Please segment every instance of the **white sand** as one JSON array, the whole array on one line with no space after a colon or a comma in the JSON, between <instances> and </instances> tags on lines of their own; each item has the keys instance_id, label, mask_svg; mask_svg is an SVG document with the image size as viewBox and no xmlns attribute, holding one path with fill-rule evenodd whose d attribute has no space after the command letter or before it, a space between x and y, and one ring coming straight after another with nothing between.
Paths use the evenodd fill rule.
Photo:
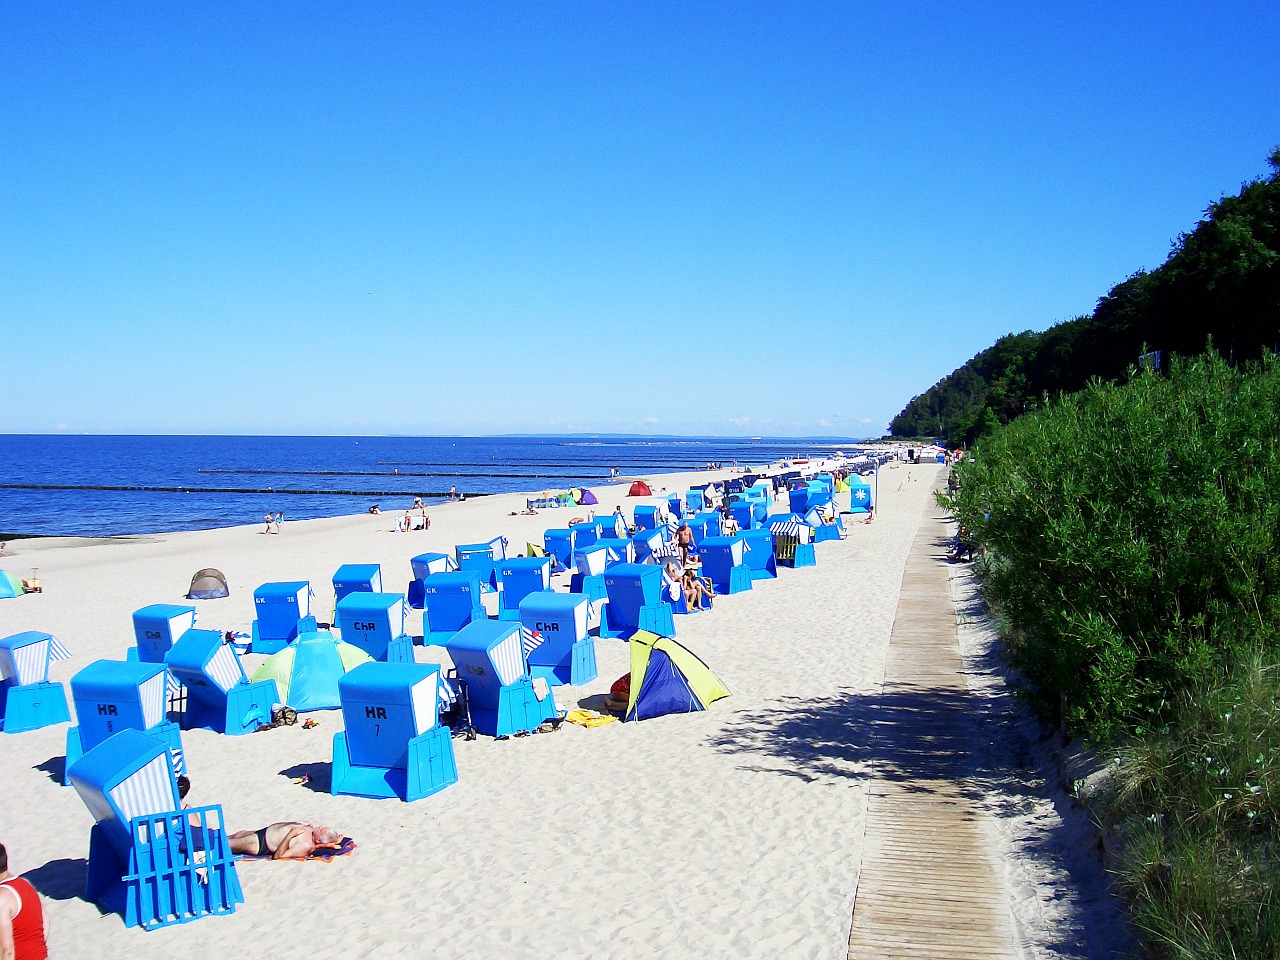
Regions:
<instances>
[{"instance_id":1,"label":"white sand","mask_svg":"<svg viewBox=\"0 0 1280 960\"><path fill-rule=\"evenodd\" d=\"M53 955L118 957L231 956L538 958L736 957L844 958L862 843L866 786L857 749L862 739L855 699L880 684L904 564L938 467L883 469L877 522L851 523L846 541L818 544L818 567L790 570L742 595L718 598L713 612L677 618L678 638L700 655L735 693L705 713L552 733L500 742L455 740L460 783L415 804L328 796L332 736L342 724L339 711L315 712L319 729L285 728L235 738L195 729L182 735L197 804L220 803L233 830L296 817L332 824L360 843L354 855L329 864L250 862L238 865L247 901L234 914L142 933L80 898L91 817L73 790L58 785L66 726L0 738L0 832L16 872L33 871L51 912ZM22 541L0 565L24 576L37 566L46 592L0 603L0 636L27 629L50 631L72 648L74 660L53 665L53 679L64 681L95 658L121 658L133 641L131 613L148 603L181 603L193 572L208 565L225 571L232 596L196 604L203 628L249 630L253 589L264 581L310 579L322 622L332 608L331 574L342 563L381 563L386 590L404 590L414 555L505 534L513 552L584 511L550 510L533 517L508 515L524 506L524 497L502 496L435 507L430 532L391 533L396 514L285 523L281 536L263 534L261 525L102 543ZM599 680L558 692L562 705L593 704L629 666L626 643L598 640ZM654 500L624 499L626 484L597 488L600 514ZM654 486L678 490L715 474L654 477ZM1056 894L1032 880L1017 893L1040 903ZM1027 909L1028 923L1059 924L1063 918ZM438 649L418 647L419 660L437 659ZM302 786L289 779L305 772L314 782Z\"/></svg>"}]
</instances>

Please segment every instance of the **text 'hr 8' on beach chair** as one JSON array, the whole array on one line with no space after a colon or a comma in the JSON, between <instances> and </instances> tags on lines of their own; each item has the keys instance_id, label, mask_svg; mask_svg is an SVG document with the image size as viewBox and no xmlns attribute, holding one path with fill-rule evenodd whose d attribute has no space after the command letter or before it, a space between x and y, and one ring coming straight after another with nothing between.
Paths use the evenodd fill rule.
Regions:
<instances>
[{"instance_id":1,"label":"text 'hr 8' on beach chair","mask_svg":"<svg viewBox=\"0 0 1280 960\"><path fill-rule=\"evenodd\" d=\"M61 683L48 681L50 662L71 658L70 653L62 643L45 633L27 631L0 640L0 730L9 734L25 732L68 721L70 717L65 690Z\"/></svg>"},{"instance_id":2,"label":"text 'hr 8' on beach chair","mask_svg":"<svg viewBox=\"0 0 1280 960\"><path fill-rule=\"evenodd\" d=\"M333 742L331 793L376 798L398 798L407 802L421 799L457 782L458 776L450 729L439 723L439 666L432 664L392 663L365 663L348 672L338 681L345 731L335 734Z\"/></svg>"},{"instance_id":3,"label":"text 'hr 8' on beach chair","mask_svg":"<svg viewBox=\"0 0 1280 960\"><path fill-rule=\"evenodd\" d=\"M84 754L68 769L71 782L95 820L90 839L85 897L106 910L121 914L126 925L151 929L233 911L244 900L219 805L181 809L175 777L166 747L157 741L133 729L116 733Z\"/></svg>"},{"instance_id":4,"label":"text 'hr 8' on beach chair","mask_svg":"<svg viewBox=\"0 0 1280 960\"><path fill-rule=\"evenodd\" d=\"M68 729L66 737L66 768L63 785L70 785L69 770L82 755L122 730L135 730L153 738L168 749L176 774L185 771L179 725L167 719L167 709L172 680L165 665L136 662L99 660L84 667L71 678L71 688L78 725Z\"/></svg>"},{"instance_id":5,"label":"text 'hr 8' on beach chair","mask_svg":"<svg viewBox=\"0 0 1280 960\"><path fill-rule=\"evenodd\" d=\"M166 655L166 663L171 674L186 687L185 708L181 715L183 728L203 727L228 735L243 735L271 722L273 706L281 699L274 680L251 682L247 679L239 657L218 631L191 629L182 635Z\"/></svg>"},{"instance_id":6,"label":"text 'hr 8' on beach chair","mask_svg":"<svg viewBox=\"0 0 1280 960\"><path fill-rule=\"evenodd\" d=\"M478 731L492 737L499 738L531 732L547 721L557 721L558 717L550 684L544 679L533 679L529 672L521 624L505 621L489 620L470 623L455 633L446 645L460 680L465 682L472 723Z\"/></svg>"}]
</instances>

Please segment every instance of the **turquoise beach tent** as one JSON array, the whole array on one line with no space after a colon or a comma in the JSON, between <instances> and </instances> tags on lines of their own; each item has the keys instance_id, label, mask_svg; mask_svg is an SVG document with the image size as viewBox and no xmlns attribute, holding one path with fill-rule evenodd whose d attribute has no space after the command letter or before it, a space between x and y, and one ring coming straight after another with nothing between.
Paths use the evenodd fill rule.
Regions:
<instances>
[{"instance_id":1,"label":"turquoise beach tent","mask_svg":"<svg viewBox=\"0 0 1280 960\"><path fill-rule=\"evenodd\" d=\"M0 570L0 599L21 597L25 592L21 579L5 571Z\"/></svg>"},{"instance_id":2,"label":"turquoise beach tent","mask_svg":"<svg viewBox=\"0 0 1280 960\"><path fill-rule=\"evenodd\" d=\"M373 658L358 647L338 640L325 630L300 634L296 640L267 659L254 673L252 681L275 680L282 701L299 713L323 709L338 709L341 705L338 689L339 679L360 663L373 662Z\"/></svg>"}]
</instances>

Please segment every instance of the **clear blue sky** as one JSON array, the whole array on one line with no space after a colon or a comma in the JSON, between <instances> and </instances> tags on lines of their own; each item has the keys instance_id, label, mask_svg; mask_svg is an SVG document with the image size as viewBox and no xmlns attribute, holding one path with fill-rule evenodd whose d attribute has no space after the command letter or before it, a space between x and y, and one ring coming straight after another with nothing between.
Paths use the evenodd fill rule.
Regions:
<instances>
[{"instance_id":1,"label":"clear blue sky","mask_svg":"<svg viewBox=\"0 0 1280 960\"><path fill-rule=\"evenodd\" d=\"M1213 200L1263 172L1280 135L1280 3L559 3L46 3L0 5L0 432L449 433L604 431L742 435L879 434L905 402L1005 334L1087 314L1110 287L1137 269L1157 266Z\"/></svg>"}]
</instances>

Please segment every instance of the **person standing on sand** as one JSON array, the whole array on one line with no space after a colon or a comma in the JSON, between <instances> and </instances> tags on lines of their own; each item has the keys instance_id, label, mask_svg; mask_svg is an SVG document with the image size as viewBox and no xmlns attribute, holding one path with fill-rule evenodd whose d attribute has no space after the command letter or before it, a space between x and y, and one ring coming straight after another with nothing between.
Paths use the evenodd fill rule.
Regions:
<instances>
[{"instance_id":1,"label":"person standing on sand","mask_svg":"<svg viewBox=\"0 0 1280 960\"><path fill-rule=\"evenodd\" d=\"M283 510L276 513L273 522L274 528L273 532L277 534L281 533L284 516Z\"/></svg>"},{"instance_id":2,"label":"person standing on sand","mask_svg":"<svg viewBox=\"0 0 1280 960\"><path fill-rule=\"evenodd\" d=\"M48 920L37 892L30 882L9 873L6 848L0 843L0 960L47 960Z\"/></svg>"},{"instance_id":3,"label":"person standing on sand","mask_svg":"<svg viewBox=\"0 0 1280 960\"><path fill-rule=\"evenodd\" d=\"M449 493L449 498L451 502L455 501L457 497L456 486L451 486Z\"/></svg>"},{"instance_id":4,"label":"person standing on sand","mask_svg":"<svg viewBox=\"0 0 1280 960\"><path fill-rule=\"evenodd\" d=\"M274 514L269 511L264 516L265 529L263 532L268 534L272 532L272 528L274 520Z\"/></svg>"}]
</instances>

